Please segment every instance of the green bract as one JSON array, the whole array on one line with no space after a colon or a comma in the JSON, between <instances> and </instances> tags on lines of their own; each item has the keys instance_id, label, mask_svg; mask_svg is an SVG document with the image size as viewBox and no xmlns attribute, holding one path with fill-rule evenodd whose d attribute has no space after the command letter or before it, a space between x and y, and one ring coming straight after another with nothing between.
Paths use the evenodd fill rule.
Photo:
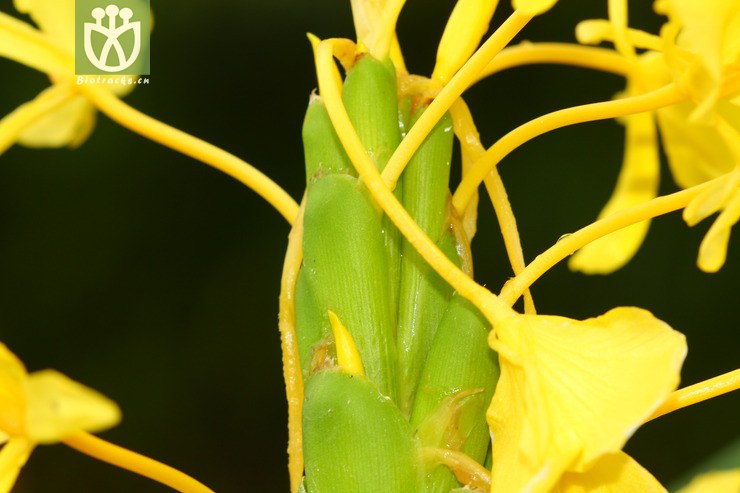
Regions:
<instances>
[{"instance_id":1,"label":"green bract","mask_svg":"<svg viewBox=\"0 0 740 493\"><path fill-rule=\"evenodd\" d=\"M307 112L303 131L308 185L303 226L303 261L296 285L296 323L302 372L306 388L303 411L305 472L304 487L307 493L336 492L448 492L461 485L447 466L423 458L423 447L461 451L482 464L490 447L485 414L498 374L496 356L487 346L488 325L472 305L459 296L429 266L377 206L349 162L320 98L313 97ZM394 193L422 229L456 265L470 265L461 255L470 249L450 206L449 180L453 136L451 118L446 115L426 138L399 179ZM347 74L342 93L347 110L362 143L380 171L401 141L401 128L409 129L425 110L428 101L421 97L402 97L400 106L392 64L362 54ZM340 364L328 311L335 313L358 348L366 376L353 375Z\"/></svg>"}]
</instances>

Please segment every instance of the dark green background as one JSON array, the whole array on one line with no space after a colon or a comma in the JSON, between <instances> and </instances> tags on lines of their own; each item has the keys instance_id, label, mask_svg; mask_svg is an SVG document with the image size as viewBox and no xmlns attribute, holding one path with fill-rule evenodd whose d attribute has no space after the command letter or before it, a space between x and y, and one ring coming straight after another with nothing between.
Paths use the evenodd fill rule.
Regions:
<instances>
[{"instance_id":1,"label":"dark green background","mask_svg":"<svg viewBox=\"0 0 740 493\"><path fill-rule=\"evenodd\" d=\"M289 226L269 205L231 178L142 138L101 117L92 138L77 150L30 150L15 146L0 158L0 339L21 357L31 371L51 366L105 393L122 405L124 421L104 437L185 470L220 492L287 491L285 401L282 387L277 320L279 279ZM135 107L247 159L300 199L304 185L300 128L309 93L316 85L306 31L325 37L353 35L348 1L275 1L152 2L155 18L151 55L151 85L137 89L125 100ZM682 377L687 384L733 369L738 363L737 296L739 234L736 230L727 264L718 275L706 275L695 267L696 251L710 221L689 230L676 213L655 221L643 249L627 267L610 277L587 277L558 266L534 286L539 311L585 319L622 304L644 306L688 336L690 350ZM621 161L623 128L611 120L562 130L536 139L506 159L501 167L518 220L528 261L564 234L591 222L611 192ZM486 144L527 119L564 106L607 99L623 87L618 77L561 67L527 67L503 73L472 88L467 98ZM626 449L665 483L740 434L737 394L673 414L641 428ZM151 492L168 490L59 446L37 448L16 487L19 492ZM408 64L415 73L431 73L435 46L454 1L415 1L404 12L398 25ZM480 232L473 245L479 282L497 290L510 274L488 201L480 203ZM573 26L582 18L605 16L605 2L563 1L551 13L529 25L522 40L573 40ZM0 59L0 114L6 114L49 84L44 74ZM635 24L655 31L661 21L646 6L634 14ZM666 170L661 191L676 190ZM503 4L494 23L499 23L510 8ZM10 0L0 0L2 11L13 12Z\"/></svg>"}]
</instances>

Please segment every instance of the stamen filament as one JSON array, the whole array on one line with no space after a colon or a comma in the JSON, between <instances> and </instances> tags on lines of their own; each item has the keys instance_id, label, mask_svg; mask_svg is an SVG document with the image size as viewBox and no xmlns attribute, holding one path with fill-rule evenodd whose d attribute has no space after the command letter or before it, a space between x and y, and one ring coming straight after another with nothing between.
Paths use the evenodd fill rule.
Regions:
<instances>
[{"instance_id":1,"label":"stamen filament","mask_svg":"<svg viewBox=\"0 0 740 493\"><path fill-rule=\"evenodd\" d=\"M531 17L516 10L478 49L450 80L435 98L407 134L389 160L382 174L384 180L392 190L408 162L429 133L455 101L476 79L478 75L486 66L513 38L529 21Z\"/></svg>"},{"instance_id":2,"label":"stamen filament","mask_svg":"<svg viewBox=\"0 0 740 493\"><path fill-rule=\"evenodd\" d=\"M488 173L505 157L514 150L531 139L550 131L574 124L619 117L658 109L681 101L687 97L672 83L657 90L637 96L616 100L583 105L556 111L539 117L524 124L509 132L486 151L485 155L475 163L458 187L453 196L453 204L459 213L463 212L470 198Z\"/></svg>"},{"instance_id":3,"label":"stamen filament","mask_svg":"<svg viewBox=\"0 0 740 493\"><path fill-rule=\"evenodd\" d=\"M97 459L156 481L182 493L214 493L212 490L193 478L172 467L155 460L106 441L83 431L79 431L63 440L64 444L82 453Z\"/></svg>"},{"instance_id":4,"label":"stamen filament","mask_svg":"<svg viewBox=\"0 0 740 493\"><path fill-rule=\"evenodd\" d=\"M587 244L610 233L641 221L683 208L695 197L705 189L724 177L713 180L669 195L656 198L639 205L629 208L597 221L573 233L561 238L557 243L538 256L521 272L505 284L499 295L501 300L512 306L526 289L557 263Z\"/></svg>"},{"instance_id":5,"label":"stamen filament","mask_svg":"<svg viewBox=\"0 0 740 493\"><path fill-rule=\"evenodd\" d=\"M27 127L34 123L37 119L61 106L77 94L71 88L71 84L55 84L40 93L35 99L20 106L0 120L0 154L4 153L8 148L12 146Z\"/></svg>"},{"instance_id":6,"label":"stamen filament","mask_svg":"<svg viewBox=\"0 0 740 493\"><path fill-rule=\"evenodd\" d=\"M495 167L484 181L498 220L509 260L515 275L520 273L525 267L524 257L515 217L503 183ZM476 162L485 151L480 141L479 136L468 107L462 98L459 98L450 109L454 127L462 148ZM531 294L528 289L524 294L525 313L534 314L536 311Z\"/></svg>"},{"instance_id":7,"label":"stamen filament","mask_svg":"<svg viewBox=\"0 0 740 493\"><path fill-rule=\"evenodd\" d=\"M288 405L288 465L291 493L295 493L299 490L304 468L302 420L302 412L304 392L295 319L295 288L302 261L303 219L303 207L301 207L293 227L289 235L288 245L284 262L279 299L279 328L281 340L281 349L283 364L283 374L285 382Z\"/></svg>"},{"instance_id":8,"label":"stamen filament","mask_svg":"<svg viewBox=\"0 0 740 493\"><path fill-rule=\"evenodd\" d=\"M447 466L455 475L458 480L465 486L480 490L486 491L490 490L491 484L491 476L490 472L467 455L462 452L456 450L433 447L424 447L421 452L426 460Z\"/></svg>"},{"instance_id":9,"label":"stamen filament","mask_svg":"<svg viewBox=\"0 0 740 493\"><path fill-rule=\"evenodd\" d=\"M685 407L740 389L740 369L735 370L678 390L672 393L661 406L659 406L651 416L646 419L646 422L661 416Z\"/></svg>"},{"instance_id":10,"label":"stamen filament","mask_svg":"<svg viewBox=\"0 0 740 493\"><path fill-rule=\"evenodd\" d=\"M525 43L505 48L489 63L481 73L478 80L514 67L531 64L559 64L587 68L615 74L626 77L633 72L634 67L631 62L610 49L581 46L567 43Z\"/></svg>"},{"instance_id":11,"label":"stamen filament","mask_svg":"<svg viewBox=\"0 0 740 493\"><path fill-rule=\"evenodd\" d=\"M343 145L355 168L375 200L410 243L438 274L463 296L470 301L488 318L491 323L514 313L512 309L503 303L492 293L471 279L451 261L445 255L426 235L411 217L387 186L361 142L351 123L339 92L332 82L335 65L332 58L332 44L328 40L322 42L317 49L316 58L317 73L320 91L331 120Z\"/></svg>"},{"instance_id":12,"label":"stamen filament","mask_svg":"<svg viewBox=\"0 0 740 493\"><path fill-rule=\"evenodd\" d=\"M98 109L110 118L125 127L147 138L209 165L236 179L254 191L274 207L292 225L298 215L298 204L282 188L260 171L241 159L211 144L157 120L131 107L109 92L92 87L82 85L82 90Z\"/></svg>"}]
</instances>

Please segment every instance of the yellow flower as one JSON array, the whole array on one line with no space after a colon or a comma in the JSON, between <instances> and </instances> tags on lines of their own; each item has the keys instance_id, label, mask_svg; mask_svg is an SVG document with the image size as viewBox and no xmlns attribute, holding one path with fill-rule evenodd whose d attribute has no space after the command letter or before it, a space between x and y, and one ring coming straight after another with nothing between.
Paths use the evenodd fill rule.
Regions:
<instances>
[{"instance_id":1,"label":"yellow flower","mask_svg":"<svg viewBox=\"0 0 740 493\"><path fill-rule=\"evenodd\" d=\"M613 41L621 54L632 63L633 69L628 78L628 95L639 95L674 82L686 94L688 101L659 109L655 114L673 178L680 187L688 188L731 173L740 163L740 41L740 4L732 0L718 0L711 7L699 10L694 2L679 0L660 0L655 9L670 16L660 38L643 32L629 29L615 21L586 20L577 27L579 42L591 44L606 40ZM599 216L604 217L653 198L657 192L659 163L657 142L651 115L636 115L626 118L627 133L624 163L614 194ZM647 221L607 236L581 249L570 261L570 268L588 273L609 273L621 267L634 255L644 239L648 226ZM709 214L724 208L726 212L703 242L698 261L699 268L708 272L718 271L724 263L730 227L737 221L738 207L726 193L709 201L722 203ZM691 226L699 221L695 215L689 214L684 216ZM644 54L635 56L634 47L650 50Z\"/></svg>"},{"instance_id":2,"label":"yellow flower","mask_svg":"<svg viewBox=\"0 0 740 493\"><path fill-rule=\"evenodd\" d=\"M9 492L20 470L36 444L49 444L61 441L72 433L82 430L96 432L113 426L120 421L120 411L116 404L100 394L53 370L44 370L28 374L18 358L0 342L0 445L4 444L0 450L0 493Z\"/></svg>"},{"instance_id":3,"label":"yellow flower","mask_svg":"<svg viewBox=\"0 0 740 493\"><path fill-rule=\"evenodd\" d=\"M656 0L655 5L656 11L669 16L669 21L663 28L663 37L666 44L664 51L669 65L674 73L674 78L682 82L694 101L698 106L694 113L695 119L705 116L720 97L726 82L740 75L740 4L735 0L715 0L702 6L697 2L690 0ZM740 93L740 87L735 87L734 94Z\"/></svg>"},{"instance_id":4,"label":"yellow flower","mask_svg":"<svg viewBox=\"0 0 740 493\"><path fill-rule=\"evenodd\" d=\"M619 451L636 429L678 385L680 368L686 353L686 339L643 309L621 307L596 318L580 321L554 316L518 315L507 318L496 326L490 342L500 357L501 375L487 415L493 438L492 490L497 493L522 492L547 492L560 483L563 491L579 491L574 485L603 480L608 471L617 471L624 481L639 481L648 486L638 491L649 491L657 482L628 458L619 455Z\"/></svg>"},{"instance_id":5,"label":"yellow flower","mask_svg":"<svg viewBox=\"0 0 740 493\"><path fill-rule=\"evenodd\" d=\"M52 87L44 91L33 100L19 107L0 121L0 154L15 142L32 147L77 147L85 141L94 127L96 114L94 105L76 90L74 83L74 0L14 0L17 11L29 15L40 28L35 28L0 11L0 55L46 73L53 83ZM107 89L119 96L126 95L134 86L113 85Z\"/></svg>"}]
</instances>

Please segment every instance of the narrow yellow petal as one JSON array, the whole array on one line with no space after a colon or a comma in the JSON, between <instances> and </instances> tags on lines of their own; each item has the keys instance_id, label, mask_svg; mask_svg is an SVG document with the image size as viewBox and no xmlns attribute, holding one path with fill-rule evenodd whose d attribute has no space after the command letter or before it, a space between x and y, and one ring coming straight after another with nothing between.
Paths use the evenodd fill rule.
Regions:
<instances>
[{"instance_id":1,"label":"narrow yellow petal","mask_svg":"<svg viewBox=\"0 0 740 493\"><path fill-rule=\"evenodd\" d=\"M23 383L27 376L25 368L21 362L4 344L0 343L0 437L4 438L23 435L26 428L26 401Z\"/></svg>"},{"instance_id":2,"label":"narrow yellow petal","mask_svg":"<svg viewBox=\"0 0 740 493\"><path fill-rule=\"evenodd\" d=\"M652 199L657 195L659 180L660 160L659 156L656 130L652 115L647 113L625 117L626 133L625 152L622 169L613 195L599 215L599 219L606 217ZM649 226L649 221L645 221L614 232L587 245L575 253L568 263L572 270L581 271L588 274L608 274L620 268L630 260L641 246Z\"/></svg>"},{"instance_id":3,"label":"narrow yellow petal","mask_svg":"<svg viewBox=\"0 0 740 493\"><path fill-rule=\"evenodd\" d=\"M503 346L507 351L500 354L501 376L487 415L493 438L493 489L496 493L549 491L566 471L586 472L601 455L617 452L636 429L678 385L680 368L686 353L686 339L645 310L622 306L596 318L580 321L555 316L525 315L510 317L495 325L498 340L492 340L492 346ZM506 352L512 353L517 361L510 362Z\"/></svg>"},{"instance_id":4,"label":"narrow yellow petal","mask_svg":"<svg viewBox=\"0 0 740 493\"><path fill-rule=\"evenodd\" d=\"M0 451L0 493L9 493L12 489L20 470L25 464L33 449L33 445L29 440L22 438L15 438L6 443Z\"/></svg>"},{"instance_id":5,"label":"narrow yellow petal","mask_svg":"<svg viewBox=\"0 0 740 493\"><path fill-rule=\"evenodd\" d=\"M77 430L100 431L115 425L120 421L120 410L115 403L97 392L53 370L44 370L30 374L27 384L28 414L28 437L36 443L56 443Z\"/></svg>"},{"instance_id":6,"label":"narrow yellow petal","mask_svg":"<svg viewBox=\"0 0 740 493\"><path fill-rule=\"evenodd\" d=\"M436 63L432 77L444 83L448 81L476 50L481 40L488 30L490 20L497 5L497 0L458 0L448 21L438 47Z\"/></svg>"},{"instance_id":7,"label":"narrow yellow petal","mask_svg":"<svg viewBox=\"0 0 740 493\"><path fill-rule=\"evenodd\" d=\"M694 478L689 485L681 489L678 493L737 493L740 489L740 469L731 469L733 470L715 471L702 474Z\"/></svg>"},{"instance_id":8,"label":"narrow yellow petal","mask_svg":"<svg viewBox=\"0 0 740 493\"><path fill-rule=\"evenodd\" d=\"M18 143L30 147L42 148L47 147L62 147L66 146L74 148L82 144L89 136L94 128L96 117L95 107L83 95L71 95L68 99L55 108L47 112L39 117L22 131L18 139Z\"/></svg>"},{"instance_id":9,"label":"narrow yellow petal","mask_svg":"<svg viewBox=\"0 0 740 493\"><path fill-rule=\"evenodd\" d=\"M20 136L29 126L48 113L52 112L71 99L74 95L68 85L54 85L41 92L34 100L23 104L7 115L0 122L0 155L16 143Z\"/></svg>"},{"instance_id":10,"label":"narrow yellow petal","mask_svg":"<svg viewBox=\"0 0 740 493\"><path fill-rule=\"evenodd\" d=\"M557 486L553 489L552 493L659 493L667 490L644 468L628 455L620 451L615 453L607 454L598 459L590 469L582 473L575 473L569 472L564 474Z\"/></svg>"},{"instance_id":11,"label":"narrow yellow petal","mask_svg":"<svg viewBox=\"0 0 740 493\"><path fill-rule=\"evenodd\" d=\"M702 192L684 209L683 218L688 226L694 226L704 219L718 211L727 204L730 198L740 185L740 166L733 172L728 174L720 181Z\"/></svg>"},{"instance_id":12,"label":"narrow yellow petal","mask_svg":"<svg viewBox=\"0 0 740 493\"><path fill-rule=\"evenodd\" d=\"M16 9L22 13L30 15L34 21L53 41L57 48L70 54L74 54L75 38L75 0L14 0Z\"/></svg>"},{"instance_id":13,"label":"narrow yellow petal","mask_svg":"<svg viewBox=\"0 0 740 493\"><path fill-rule=\"evenodd\" d=\"M71 56L60 51L54 46L49 38L27 24L0 11L0 57L8 58L31 67L42 72L53 74L73 74L74 62Z\"/></svg>"},{"instance_id":14,"label":"narrow yellow petal","mask_svg":"<svg viewBox=\"0 0 740 493\"><path fill-rule=\"evenodd\" d=\"M343 370L352 374L364 376L364 367L358 350L351 335L339 318L334 312L328 310L328 314L335 341L338 366Z\"/></svg>"},{"instance_id":15,"label":"narrow yellow petal","mask_svg":"<svg viewBox=\"0 0 740 493\"><path fill-rule=\"evenodd\" d=\"M726 207L712 225L702 241L699 250L699 254L697 264L701 270L710 273L718 272L724 264L727 256L727 251L731 229L740 219L740 190L736 190L733 196L729 201Z\"/></svg>"}]
</instances>

